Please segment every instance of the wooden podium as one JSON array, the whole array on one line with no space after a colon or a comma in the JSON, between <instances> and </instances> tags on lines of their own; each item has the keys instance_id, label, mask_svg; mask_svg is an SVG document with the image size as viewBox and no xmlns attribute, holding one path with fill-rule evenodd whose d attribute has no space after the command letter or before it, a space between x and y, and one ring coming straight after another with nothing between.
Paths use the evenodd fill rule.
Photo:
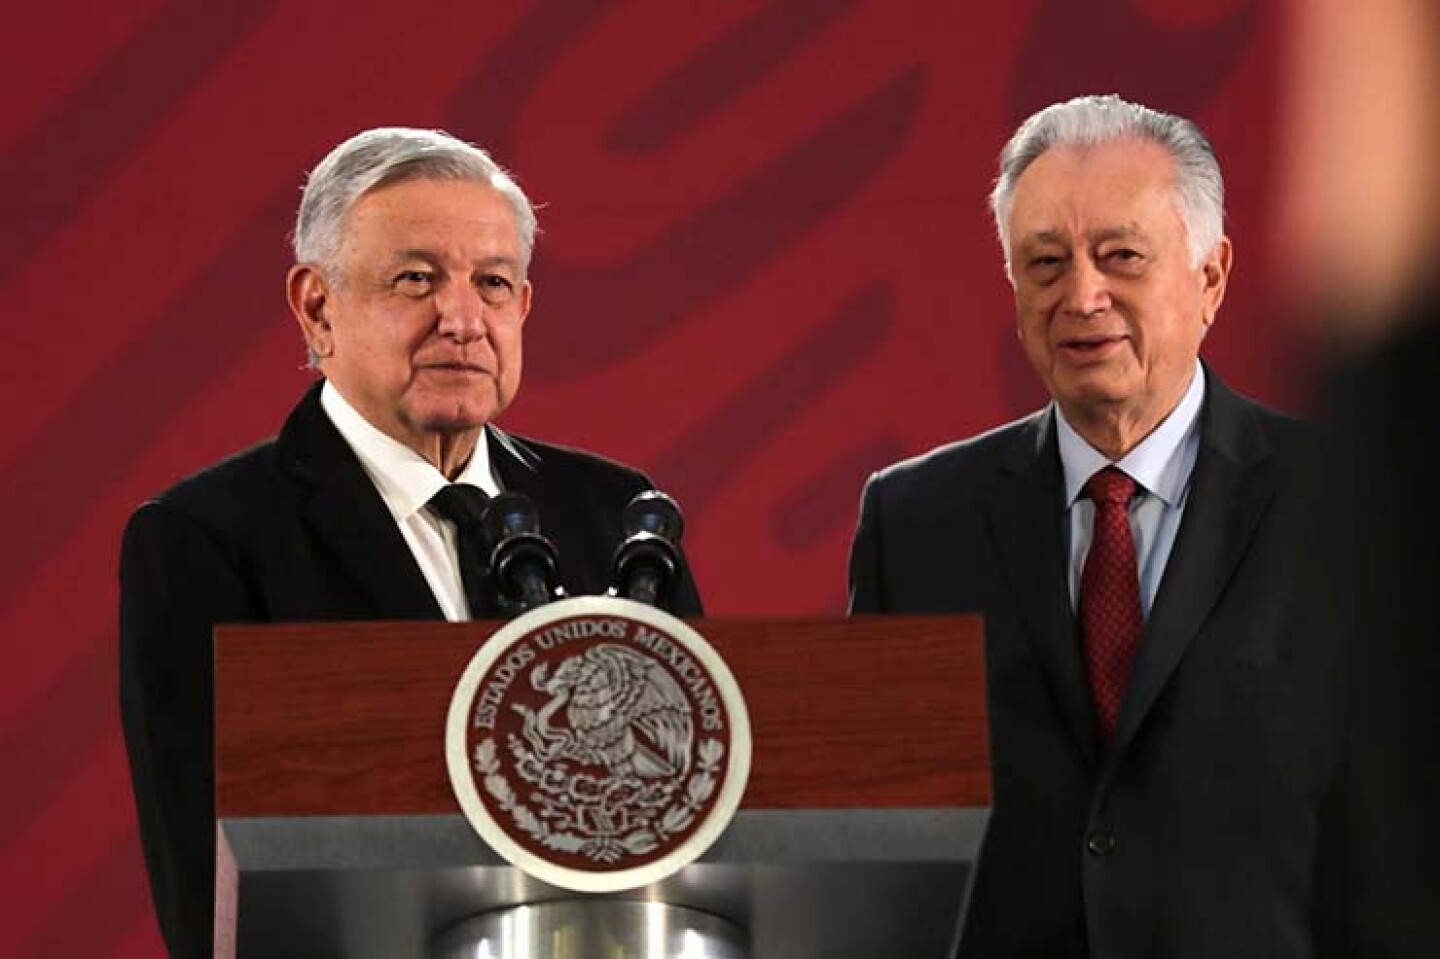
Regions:
<instances>
[{"instance_id":1,"label":"wooden podium","mask_svg":"<svg viewBox=\"0 0 1440 959\"><path fill-rule=\"evenodd\" d=\"M654 886L610 897L668 902L721 916L749 930L751 955L768 959L947 956L991 802L980 621L972 617L867 617L840 620L692 620L727 662L747 699L754 745L750 782L731 827L700 860ZM374 623L224 627L216 629L216 796L220 849L217 889L218 934L240 957L420 957L437 933L468 916L513 905L579 897L528 877L490 851L462 816L445 771L445 718L454 686L472 655L499 623Z\"/></svg>"}]
</instances>

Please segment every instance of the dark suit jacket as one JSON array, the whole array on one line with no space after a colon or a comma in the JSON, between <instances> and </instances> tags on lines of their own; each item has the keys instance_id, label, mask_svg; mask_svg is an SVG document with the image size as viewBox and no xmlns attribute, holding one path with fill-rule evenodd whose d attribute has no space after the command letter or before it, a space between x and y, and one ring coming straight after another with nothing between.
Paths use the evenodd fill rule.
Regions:
<instances>
[{"instance_id":1,"label":"dark suit jacket","mask_svg":"<svg viewBox=\"0 0 1440 959\"><path fill-rule=\"evenodd\" d=\"M277 438L202 472L139 508L126 528L121 557L121 704L140 825L157 913L173 957L211 955L214 854L212 723L212 627L217 623L442 618L441 610L388 510L355 456L320 406L318 383L292 413ZM608 587L612 557L622 538L621 512L633 495L653 485L636 471L591 455L511 437L491 427L486 431L492 463L505 489L527 494L539 509L543 531L559 549L561 581L571 595L601 593ZM702 607L688 571L676 591L675 612L699 616Z\"/></svg>"},{"instance_id":2,"label":"dark suit jacket","mask_svg":"<svg viewBox=\"0 0 1440 959\"><path fill-rule=\"evenodd\" d=\"M1308 957L1316 808L1332 767L1331 654L1294 628L1297 538L1308 497L1292 494L1297 478L1287 464L1308 428L1236 396L1210 372L1201 421L1201 442L1185 512L1137 654L1133 676L1110 748L1098 747L1077 627L1068 598L1062 473L1052 410L882 471L867 484L851 559L852 612L984 613L995 808L970 896L959 954L969 957Z\"/></svg>"}]
</instances>

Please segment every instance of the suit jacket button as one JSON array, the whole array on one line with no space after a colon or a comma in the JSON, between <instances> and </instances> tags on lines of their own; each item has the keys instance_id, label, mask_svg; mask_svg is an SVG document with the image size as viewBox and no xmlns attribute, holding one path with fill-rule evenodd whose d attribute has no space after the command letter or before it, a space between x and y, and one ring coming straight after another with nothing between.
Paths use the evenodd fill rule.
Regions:
<instances>
[{"instance_id":1,"label":"suit jacket button","mask_svg":"<svg viewBox=\"0 0 1440 959\"><path fill-rule=\"evenodd\" d=\"M1114 851L1116 844L1115 836L1108 831L1098 830L1089 834L1086 840L1086 847L1089 853L1098 857L1108 856Z\"/></svg>"}]
</instances>

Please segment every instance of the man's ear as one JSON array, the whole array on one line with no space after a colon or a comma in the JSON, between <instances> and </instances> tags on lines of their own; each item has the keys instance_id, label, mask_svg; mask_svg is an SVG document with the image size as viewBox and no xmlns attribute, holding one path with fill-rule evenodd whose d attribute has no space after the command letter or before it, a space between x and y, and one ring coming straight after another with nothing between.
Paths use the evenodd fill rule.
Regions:
<instances>
[{"instance_id":1,"label":"man's ear","mask_svg":"<svg viewBox=\"0 0 1440 959\"><path fill-rule=\"evenodd\" d=\"M326 311L330 296L329 282L319 268L311 264L300 263L291 267L286 277L286 298L293 315L299 324L312 356L322 360L334 353L334 336Z\"/></svg>"},{"instance_id":2,"label":"man's ear","mask_svg":"<svg viewBox=\"0 0 1440 959\"><path fill-rule=\"evenodd\" d=\"M1206 327L1212 325L1224 299L1233 259L1233 247L1229 238L1222 236L1206 258L1201 268L1203 281L1202 294L1205 302L1203 319Z\"/></svg>"},{"instance_id":3,"label":"man's ear","mask_svg":"<svg viewBox=\"0 0 1440 959\"><path fill-rule=\"evenodd\" d=\"M528 278L521 283L520 294L521 300L519 312L520 316L520 323L522 327L530 312L533 289L532 284Z\"/></svg>"}]
</instances>

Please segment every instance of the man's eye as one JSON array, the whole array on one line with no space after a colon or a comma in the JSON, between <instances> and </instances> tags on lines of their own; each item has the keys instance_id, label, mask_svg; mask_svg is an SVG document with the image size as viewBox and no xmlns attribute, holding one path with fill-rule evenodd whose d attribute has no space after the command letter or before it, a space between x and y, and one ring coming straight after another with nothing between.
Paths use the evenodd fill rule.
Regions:
<instances>
[{"instance_id":1,"label":"man's eye","mask_svg":"<svg viewBox=\"0 0 1440 959\"><path fill-rule=\"evenodd\" d=\"M420 295L428 292L433 284L433 278L430 273L420 270L408 270L400 272L395 278L394 285L397 290L408 295Z\"/></svg>"},{"instance_id":2,"label":"man's eye","mask_svg":"<svg viewBox=\"0 0 1440 959\"><path fill-rule=\"evenodd\" d=\"M1110 252L1107 256L1111 261L1122 263L1134 263L1143 259L1143 254L1136 250L1129 248L1120 248Z\"/></svg>"},{"instance_id":3,"label":"man's eye","mask_svg":"<svg viewBox=\"0 0 1440 959\"><path fill-rule=\"evenodd\" d=\"M507 277L497 274L486 274L477 278L476 282L481 295L489 302L499 302L508 299L513 291L514 286Z\"/></svg>"},{"instance_id":4,"label":"man's eye","mask_svg":"<svg viewBox=\"0 0 1440 959\"><path fill-rule=\"evenodd\" d=\"M1036 283L1048 284L1059 276L1064 266L1065 258L1057 254L1042 254L1030 257L1026 263L1026 272Z\"/></svg>"}]
</instances>

